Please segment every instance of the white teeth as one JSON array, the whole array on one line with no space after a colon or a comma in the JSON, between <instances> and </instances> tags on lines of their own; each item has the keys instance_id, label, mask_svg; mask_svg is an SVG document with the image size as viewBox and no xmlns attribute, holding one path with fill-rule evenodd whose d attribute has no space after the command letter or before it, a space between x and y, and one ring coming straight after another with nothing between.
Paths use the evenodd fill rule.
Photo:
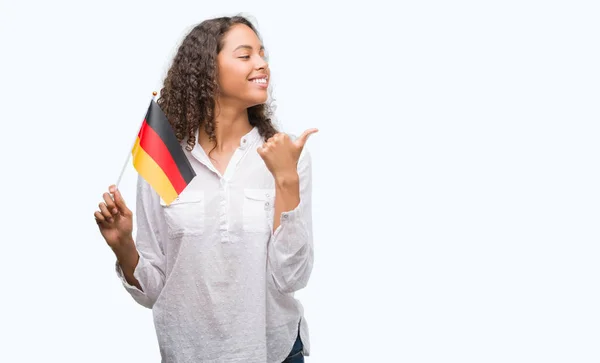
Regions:
<instances>
[{"instance_id":1,"label":"white teeth","mask_svg":"<svg viewBox=\"0 0 600 363\"><path fill-rule=\"evenodd\" d=\"M253 82L258 83L266 84L267 83L266 79L262 78L260 79L256 79L252 80Z\"/></svg>"}]
</instances>

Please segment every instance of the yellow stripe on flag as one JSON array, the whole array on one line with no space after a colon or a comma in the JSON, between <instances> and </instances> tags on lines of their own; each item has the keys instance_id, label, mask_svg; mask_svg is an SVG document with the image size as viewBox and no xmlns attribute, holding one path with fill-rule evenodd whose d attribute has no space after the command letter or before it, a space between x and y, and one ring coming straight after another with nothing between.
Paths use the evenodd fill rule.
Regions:
<instances>
[{"instance_id":1,"label":"yellow stripe on flag","mask_svg":"<svg viewBox=\"0 0 600 363\"><path fill-rule=\"evenodd\" d=\"M159 166L145 151L140 145L140 139L138 137L132 150L133 162L134 167L142 177L146 180L165 202L168 205L179 196L167 176Z\"/></svg>"}]
</instances>

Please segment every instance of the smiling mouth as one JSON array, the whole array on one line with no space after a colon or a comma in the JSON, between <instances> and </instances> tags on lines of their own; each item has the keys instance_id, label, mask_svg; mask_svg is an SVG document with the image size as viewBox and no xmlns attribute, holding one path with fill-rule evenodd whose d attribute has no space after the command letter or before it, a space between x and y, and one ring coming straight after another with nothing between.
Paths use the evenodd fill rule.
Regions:
<instances>
[{"instance_id":1,"label":"smiling mouth","mask_svg":"<svg viewBox=\"0 0 600 363\"><path fill-rule=\"evenodd\" d=\"M251 80L251 82L259 84L267 84L267 79L265 78L259 78Z\"/></svg>"}]
</instances>

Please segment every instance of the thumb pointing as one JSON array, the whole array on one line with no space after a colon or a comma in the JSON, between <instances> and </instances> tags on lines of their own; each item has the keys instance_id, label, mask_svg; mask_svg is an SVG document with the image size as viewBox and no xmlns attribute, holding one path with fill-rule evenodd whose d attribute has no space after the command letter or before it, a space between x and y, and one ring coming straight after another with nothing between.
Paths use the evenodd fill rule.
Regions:
<instances>
[{"instance_id":1,"label":"thumb pointing","mask_svg":"<svg viewBox=\"0 0 600 363\"><path fill-rule=\"evenodd\" d=\"M315 128L311 128L303 132L303 133L295 142L295 143L299 148L303 148L309 136L319 131Z\"/></svg>"}]
</instances>

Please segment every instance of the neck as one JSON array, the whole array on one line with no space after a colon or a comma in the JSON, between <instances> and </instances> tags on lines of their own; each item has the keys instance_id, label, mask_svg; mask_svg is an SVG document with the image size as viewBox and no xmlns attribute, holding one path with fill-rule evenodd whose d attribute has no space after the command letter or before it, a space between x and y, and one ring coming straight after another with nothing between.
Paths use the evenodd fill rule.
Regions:
<instances>
[{"instance_id":1,"label":"neck","mask_svg":"<svg viewBox=\"0 0 600 363\"><path fill-rule=\"evenodd\" d=\"M232 151L240 146L240 139L252 129L248 117L248 113L246 108L234 107L228 107L217 101L215 111L215 142L209 140L209 137L203 127L200 127L199 134L199 144L205 149L212 149L216 146L214 151L218 152L227 151Z\"/></svg>"}]
</instances>

